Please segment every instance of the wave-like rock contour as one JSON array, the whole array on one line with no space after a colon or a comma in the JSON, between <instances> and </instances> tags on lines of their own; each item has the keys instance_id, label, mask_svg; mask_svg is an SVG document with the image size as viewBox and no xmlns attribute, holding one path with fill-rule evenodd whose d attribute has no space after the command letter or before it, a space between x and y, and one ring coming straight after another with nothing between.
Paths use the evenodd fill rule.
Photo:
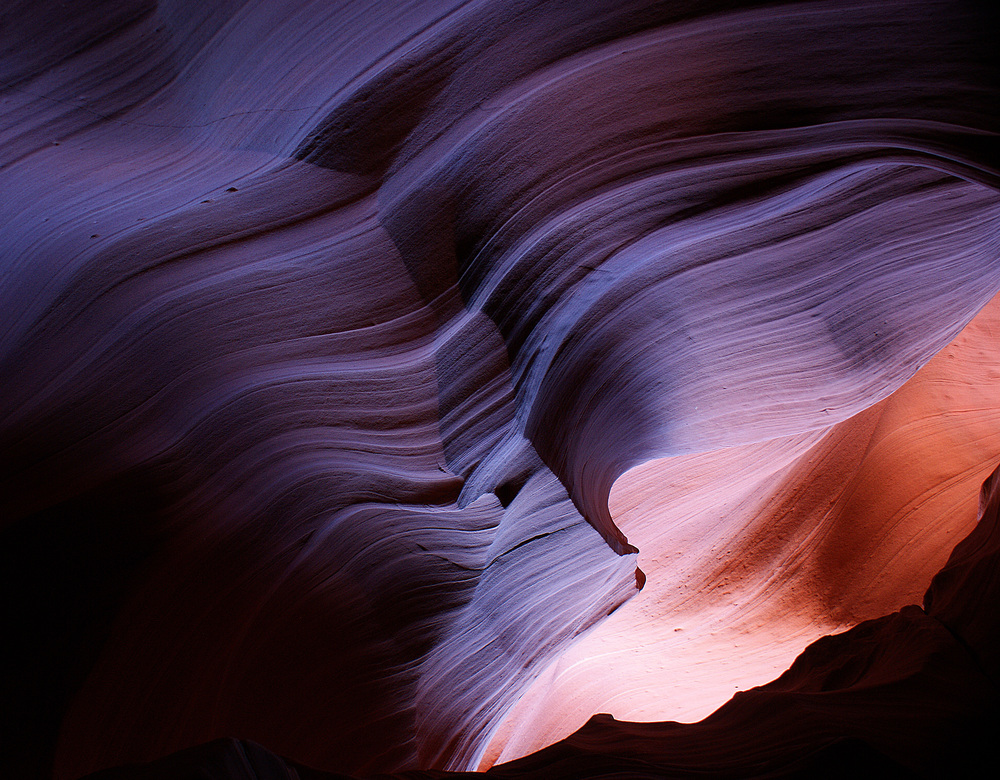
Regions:
<instances>
[{"instance_id":1,"label":"wave-like rock contour","mask_svg":"<svg viewBox=\"0 0 1000 780\"><path fill-rule=\"evenodd\" d=\"M161 770L286 773L475 769L568 722L556 706L547 725L524 720L514 705L594 626L614 626L646 579L673 587L687 570L689 602L709 608L731 569L808 557L809 595L848 566L857 609L825 604L823 631L894 609L928 583L896 580L890 559L904 546L928 578L948 552L941 534L893 533L902 511L845 494L815 458L827 458L846 479L890 481L926 397L904 385L1000 291L996 23L988 3L917 0L861 5L838 2L422 2L39 0L0 10L0 571L9 660L3 672L4 774L65 780L226 738L256 742L300 767L241 741L212 742ZM912 607L813 645L784 676L691 727L596 721L566 743L493 773L623 771L747 772L744 724L763 728L759 773L798 770L830 752L906 767L934 766L995 702L995 622L975 591L993 578L989 491L982 521L933 582L924 612ZM734 452L772 464L745 482L745 506L692 533L707 546L688 561L642 561L608 507L613 484L630 469L658 458L730 459ZM842 534L866 548L854 569L836 557L843 544L804 544L812 528ZM948 456L934 478L907 483L944 496L961 458ZM935 742L929 713L948 689L949 725ZM962 485L985 477L995 444L984 444ZM741 542L712 560L709 539ZM633 536L657 537L648 512ZM821 690L828 709L806 717Z\"/></svg>"}]
</instances>

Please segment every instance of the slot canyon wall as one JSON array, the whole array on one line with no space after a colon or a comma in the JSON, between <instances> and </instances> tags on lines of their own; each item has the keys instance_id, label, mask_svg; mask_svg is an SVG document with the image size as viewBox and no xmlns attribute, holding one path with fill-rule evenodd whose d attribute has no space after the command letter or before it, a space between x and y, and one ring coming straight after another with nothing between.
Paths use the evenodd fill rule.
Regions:
<instances>
[{"instance_id":1,"label":"slot canyon wall","mask_svg":"<svg viewBox=\"0 0 1000 780\"><path fill-rule=\"evenodd\" d=\"M1000 54L997 11L986 1L440 0L12 0L0 8L0 570L3 588L0 776L28 780L415 778L488 775L500 778L834 777L871 768L885 776L957 776L991 753L1000 719Z\"/></svg>"}]
</instances>

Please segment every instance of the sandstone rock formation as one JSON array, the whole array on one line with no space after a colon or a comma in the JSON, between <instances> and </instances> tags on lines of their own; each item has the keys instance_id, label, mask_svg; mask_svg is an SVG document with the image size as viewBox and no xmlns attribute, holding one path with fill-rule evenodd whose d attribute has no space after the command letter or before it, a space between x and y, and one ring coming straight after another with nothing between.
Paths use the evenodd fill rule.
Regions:
<instances>
[{"instance_id":1,"label":"sandstone rock formation","mask_svg":"<svg viewBox=\"0 0 1000 780\"><path fill-rule=\"evenodd\" d=\"M496 777L816 776L870 763L896 773L941 773L972 759L997 717L997 464L1000 460L1000 178L997 25L990 3L900 0L883 3L438 0L330 3L325 0L36 0L0 10L0 480L0 566L8 663L4 665L2 774L16 778L143 777L328 777L489 769Z\"/></svg>"}]
</instances>

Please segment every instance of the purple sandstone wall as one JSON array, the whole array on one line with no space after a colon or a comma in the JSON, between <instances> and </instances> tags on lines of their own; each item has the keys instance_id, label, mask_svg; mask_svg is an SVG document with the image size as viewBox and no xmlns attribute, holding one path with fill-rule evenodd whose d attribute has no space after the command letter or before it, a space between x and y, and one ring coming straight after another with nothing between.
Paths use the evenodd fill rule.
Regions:
<instances>
[{"instance_id":1,"label":"purple sandstone wall","mask_svg":"<svg viewBox=\"0 0 1000 780\"><path fill-rule=\"evenodd\" d=\"M291 764L237 741L249 740L302 766L346 774L476 768L503 717L549 661L634 595L646 576L607 507L612 483L629 468L652 458L702 452L811 431L849 418L894 393L1000 290L999 118L997 24L989 2L425 2L36 0L0 8L0 575L4 653L1 775L65 780L194 748L157 768L122 770L105 777L187 777L199 765L212 777L296 777ZM499 777L781 776L865 763L901 771L942 771L996 713L996 480L977 530L931 587L927 602L815 645L773 685L738 697L700 725L628 724L599 718L567 742L492 772Z\"/></svg>"}]
</instances>

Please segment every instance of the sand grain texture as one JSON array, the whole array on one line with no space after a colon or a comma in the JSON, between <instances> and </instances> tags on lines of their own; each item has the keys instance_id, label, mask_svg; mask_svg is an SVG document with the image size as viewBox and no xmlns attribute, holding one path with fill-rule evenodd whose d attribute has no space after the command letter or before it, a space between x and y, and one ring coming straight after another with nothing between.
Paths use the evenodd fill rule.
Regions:
<instances>
[{"instance_id":1,"label":"sand grain texture","mask_svg":"<svg viewBox=\"0 0 1000 780\"><path fill-rule=\"evenodd\" d=\"M166 759L117 777L206 771L220 777L466 771L558 744L490 771L499 776L671 775L782 776L823 765L945 771L948 756L969 754L995 707L995 620L976 592L993 593L991 498L976 525L975 493L997 465L997 350L1000 232L996 18L987 3L899 0L883 3L586 2L238 0L8 2L0 13L0 567L10 660L4 667L1 775L61 780Z\"/></svg>"}]
</instances>

